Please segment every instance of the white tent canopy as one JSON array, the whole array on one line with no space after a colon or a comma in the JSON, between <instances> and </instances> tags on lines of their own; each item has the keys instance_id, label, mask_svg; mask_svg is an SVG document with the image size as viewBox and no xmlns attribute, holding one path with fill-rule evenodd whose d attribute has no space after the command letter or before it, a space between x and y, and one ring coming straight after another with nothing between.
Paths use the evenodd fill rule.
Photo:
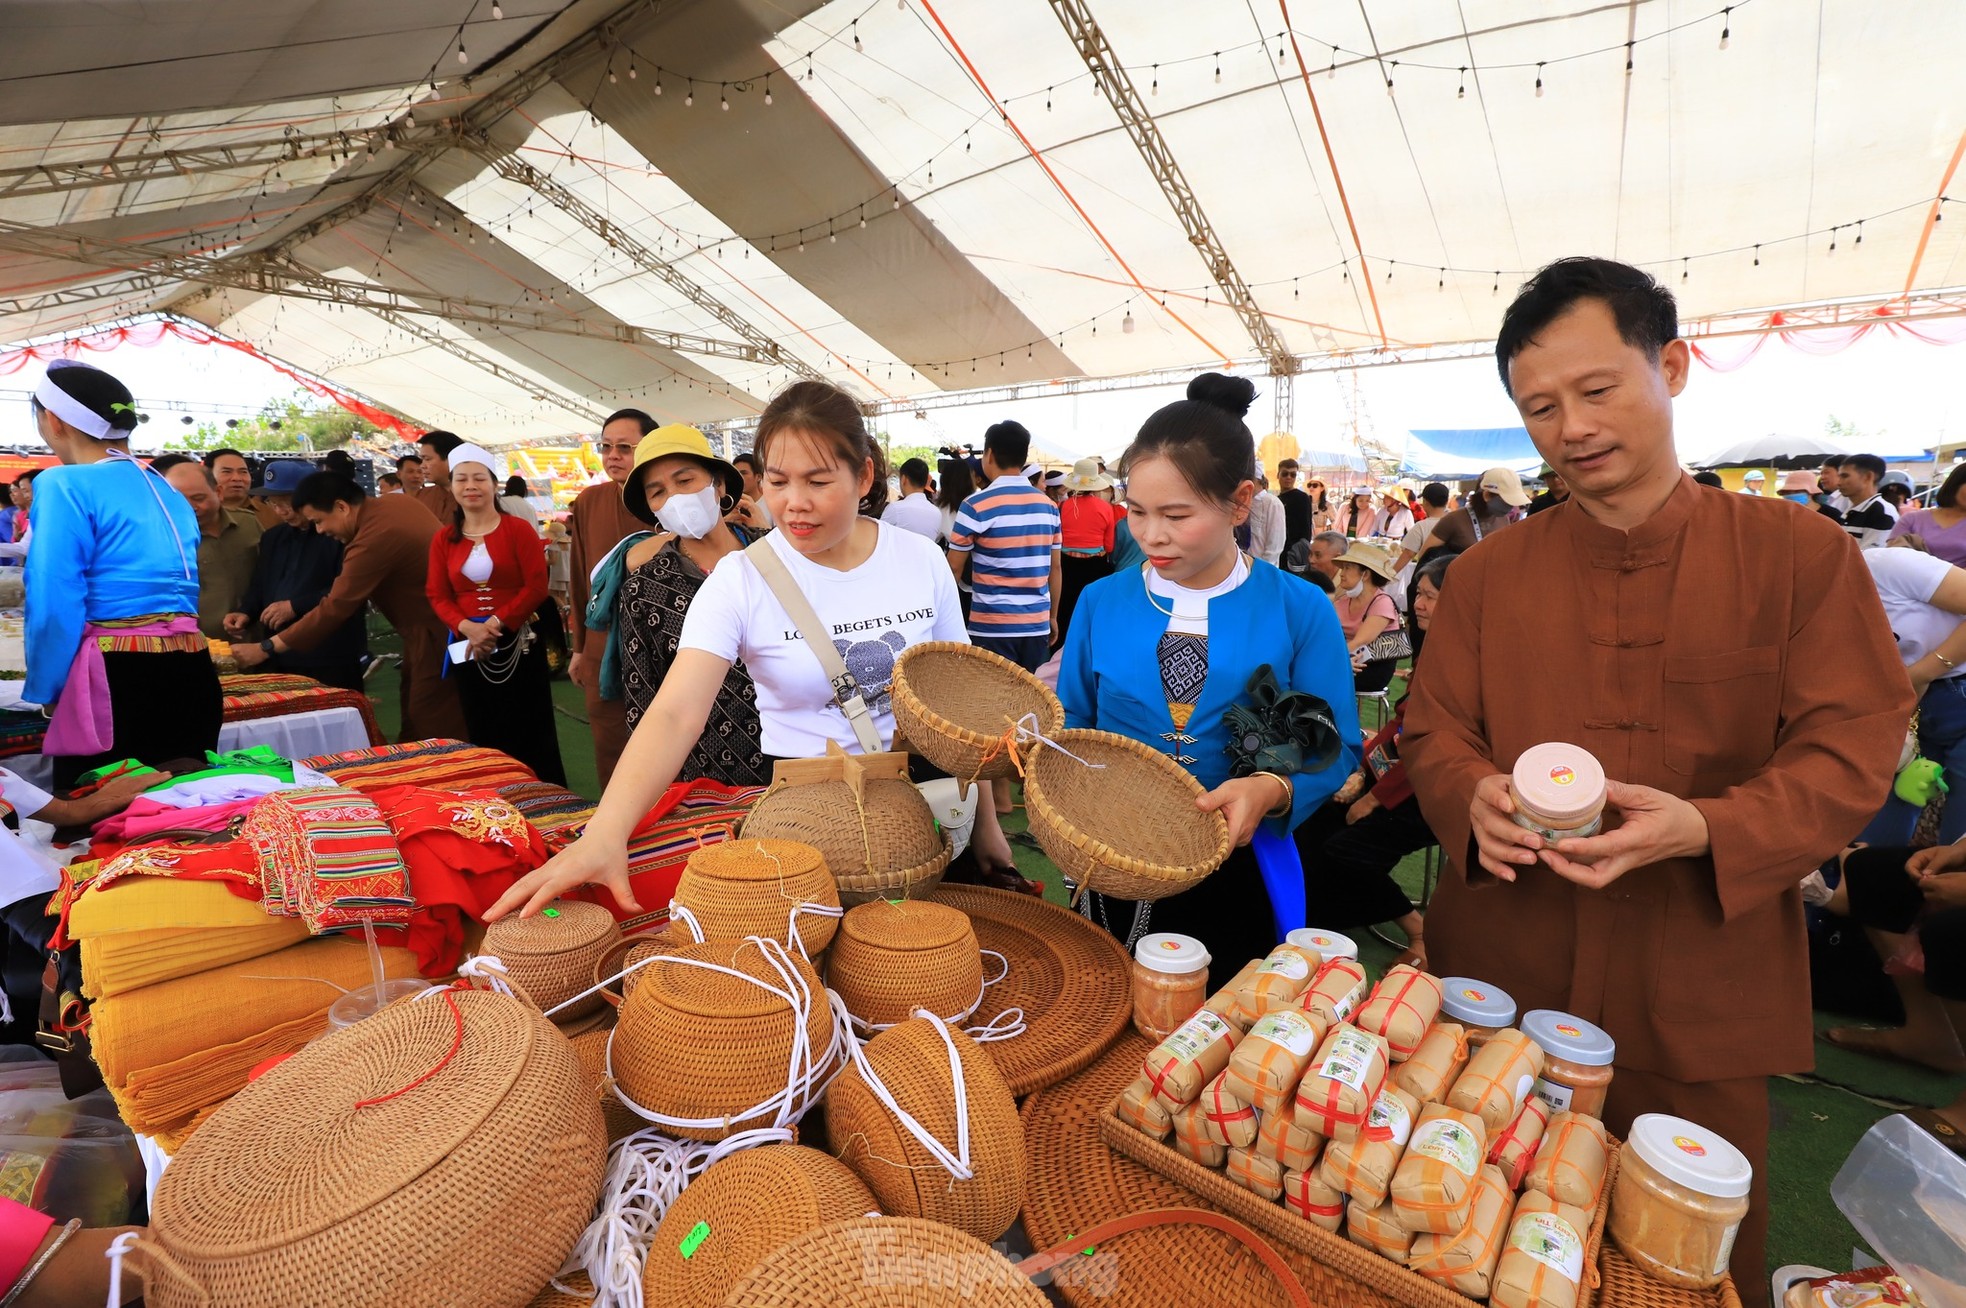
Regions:
<instances>
[{"instance_id":1,"label":"white tent canopy","mask_svg":"<svg viewBox=\"0 0 1966 1308\"><path fill-rule=\"evenodd\" d=\"M1955 69L1966 13L1954 0L1628 0L1364 0L1352 6L1171 0L689 0L657 6L613 0L99 0L0 0L0 340L26 342L151 312L197 321L408 417L492 442L591 428L609 409L633 403L666 419L743 421L789 379L820 375L902 415L934 392L1231 364L1260 372L1491 339L1511 287L1548 258L1587 251L1641 263L1676 292L1687 321L1758 329L1777 307L1853 301L1822 316L1955 314L1966 220L1937 221L1966 130Z\"/></svg>"}]
</instances>

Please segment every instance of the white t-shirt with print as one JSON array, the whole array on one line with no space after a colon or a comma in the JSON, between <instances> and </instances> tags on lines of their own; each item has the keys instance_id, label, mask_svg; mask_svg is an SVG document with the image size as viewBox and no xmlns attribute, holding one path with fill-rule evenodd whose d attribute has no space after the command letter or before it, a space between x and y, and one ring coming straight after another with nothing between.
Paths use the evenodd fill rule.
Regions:
<instances>
[{"instance_id":1,"label":"white t-shirt with print","mask_svg":"<svg viewBox=\"0 0 1966 1308\"><path fill-rule=\"evenodd\" d=\"M823 623L860 686L883 742L891 745L894 729L890 692L894 661L905 648L928 641L969 641L954 577L943 553L933 543L905 529L880 524L876 545L866 562L848 572L827 568L806 560L779 531L766 537ZM861 752L851 725L832 699L832 684L756 567L734 555L711 573L690 606L678 646L742 662L756 686L763 752L774 757L809 758L824 756L829 740L852 752Z\"/></svg>"},{"instance_id":2,"label":"white t-shirt with print","mask_svg":"<svg viewBox=\"0 0 1966 1308\"><path fill-rule=\"evenodd\" d=\"M1954 565L1941 558L1904 546L1863 551L1863 558L1871 572L1904 664L1909 667L1943 643L1966 619L1938 607L1931 602L1944 580L1955 571ZM1966 666L1948 671L1941 680L1966 675Z\"/></svg>"}]
</instances>

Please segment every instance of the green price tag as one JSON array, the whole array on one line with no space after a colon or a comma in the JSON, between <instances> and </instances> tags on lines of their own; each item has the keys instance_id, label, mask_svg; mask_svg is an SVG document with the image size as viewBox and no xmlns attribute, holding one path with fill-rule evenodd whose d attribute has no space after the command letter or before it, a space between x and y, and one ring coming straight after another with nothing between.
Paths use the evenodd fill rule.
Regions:
<instances>
[{"instance_id":1,"label":"green price tag","mask_svg":"<svg viewBox=\"0 0 1966 1308\"><path fill-rule=\"evenodd\" d=\"M549 918L557 918L561 916L560 910L551 907L542 910L542 916Z\"/></svg>"},{"instance_id":2,"label":"green price tag","mask_svg":"<svg viewBox=\"0 0 1966 1308\"><path fill-rule=\"evenodd\" d=\"M678 1246L683 1259L690 1259L712 1232L707 1222L699 1221L688 1233Z\"/></svg>"}]
</instances>

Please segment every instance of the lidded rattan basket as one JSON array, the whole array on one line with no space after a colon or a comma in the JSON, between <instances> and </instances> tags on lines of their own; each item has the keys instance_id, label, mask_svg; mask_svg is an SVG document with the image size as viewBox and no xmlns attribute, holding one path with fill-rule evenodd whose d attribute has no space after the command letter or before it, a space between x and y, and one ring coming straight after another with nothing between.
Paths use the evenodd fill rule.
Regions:
<instances>
[{"instance_id":1,"label":"lidded rattan basket","mask_svg":"<svg viewBox=\"0 0 1966 1308\"><path fill-rule=\"evenodd\" d=\"M445 990L400 1003L316 1041L246 1086L193 1134L158 1185L150 1228L130 1256L150 1305L257 1308L270 1304L330 1303L355 1308L410 1308L462 1304L523 1308L557 1270L586 1225L603 1180L606 1146L600 1105L565 1037L528 1002L490 992Z\"/></svg>"},{"instance_id":2,"label":"lidded rattan basket","mask_svg":"<svg viewBox=\"0 0 1966 1308\"><path fill-rule=\"evenodd\" d=\"M1191 888L1217 869L1231 852L1227 823L1220 813L1201 813L1194 804L1205 792L1194 778L1167 755L1124 736L1088 729L1071 729L1054 736L1057 747L1038 745L1025 765L1025 797L1031 831L1045 852L1065 873L1091 889L1123 898L1154 900Z\"/></svg>"},{"instance_id":3,"label":"lidded rattan basket","mask_svg":"<svg viewBox=\"0 0 1966 1308\"><path fill-rule=\"evenodd\" d=\"M876 900L847 910L827 962L827 983L842 999L851 1015L866 1026L878 1029L907 1020L919 1008L951 1020L965 1019L978 1004L984 975L976 936L969 916L958 909L926 900Z\"/></svg>"},{"instance_id":4,"label":"lidded rattan basket","mask_svg":"<svg viewBox=\"0 0 1966 1308\"><path fill-rule=\"evenodd\" d=\"M978 1239L935 1222L903 1217L862 1217L835 1223L789 1241L764 1258L723 1300L723 1308L1045 1308L1050 1300L1006 1256Z\"/></svg>"},{"instance_id":5,"label":"lidded rattan basket","mask_svg":"<svg viewBox=\"0 0 1966 1308\"><path fill-rule=\"evenodd\" d=\"M935 1019L917 1016L873 1037L833 1085L827 1097L826 1122L830 1149L865 1181L887 1215L923 1217L955 1227L984 1240L995 1240L1011 1226L1023 1199L1027 1168L1023 1131L1014 1098L992 1059L975 1040ZM961 1067L967 1116L968 1178L958 1177L877 1094L867 1075L870 1071L898 1107L952 1156L960 1150L959 1114L950 1047Z\"/></svg>"},{"instance_id":6,"label":"lidded rattan basket","mask_svg":"<svg viewBox=\"0 0 1966 1308\"><path fill-rule=\"evenodd\" d=\"M647 1125L612 1093L607 1083L606 1062L610 1029L598 1028L570 1037L569 1042L580 1065L583 1092L591 1092L602 1106L606 1138L610 1144Z\"/></svg>"},{"instance_id":7,"label":"lidded rattan basket","mask_svg":"<svg viewBox=\"0 0 1966 1308\"><path fill-rule=\"evenodd\" d=\"M818 1098L837 1055L833 1015L819 977L806 959L767 940L715 941L681 946L636 974L640 979L623 1003L609 1053L618 1093L667 1121L650 1122L670 1135L714 1142L740 1131L775 1125L776 1110L766 1104L785 1091L794 1060L795 1033L802 1028L815 1076L795 1093L788 1120L795 1120ZM799 992L810 999L802 1021L784 995Z\"/></svg>"},{"instance_id":8,"label":"lidded rattan basket","mask_svg":"<svg viewBox=\"0 0 1966 1308\"><path fill-rule=\"evenodd\" d=\"M909 647L896 662L892 682L892 705L898 729L910 746L948 774L964 782L1010 778L1017 772L1013 743L1020 754L1026 748L1017 735L1018 726L1031 717L1039 734L1051 737L1064 727L1064 710L1056 695L1040 679L999 655L965 642L930 642Z\"/></svg>"},{"instance_id":9,"label":"lidded rattan basket","mask_svg":"<svg viewBox=\"0 0 1966 1308\"><path fill-rule=\"evenodd\" d=\"M672 953L693 942L685 930L673 935L666 928L617 939L597 960L589 985L602 985L601 999L617 1009L646 973L648 968L636 966L653 957Z\"/></svg>"},{"instance_id":10,"label":"lidded rattan basket","mask_svg":"<svg viewBox=\"0 0 1966 1308\"><path fill-rule=\"evenodd\" d=\"M840 903L848 907L877 898L923 897L936 887L952 855L951 843L937 825L929 805L909 779L905 754L852 755L833 753L822 759L782 761L775 766L773 784L750 811L741 834L743 839L780 839L806 843L816 848L836 879Z\"/></svg>"},{"instance_id":11,"label":"lidded rattan basket","mask_svg":"<svg viewBox=\"0 0 1966 1308\"><path fill-rule=\"evenodd\" d=\"M644 1264L643 1293L647 1305L717 1304L758 1262L782 1244L831 1223L876 1212L876 1200L852 1170L822 1151L798 1145L773 1145L737 1152L711 1165L681 1193L656 1230Z\"/></svg>"},{"instance_id":12,"label":"lidded rattan basket","mask_svg":"<svg viewBox=\"0 0 1966 1308\"><path fill-rule=\"evenodd\" d=\"M505 966L507 976L537 1002L542 1010L552 1009L592 986L595 965L620 936L614 916L597 903L560 899L530 918L511 915L488 925L480 952L499 959ZM604 1004L597 993L554 1015L562 1021L583 1016Z\"/></svg>"},{"instance_id":13,"label":"lidded rattan basket","mask_svg":"<svg viewBox=\"0 0 1966 1308\"><path fill-rule=\"evenodd\" d=\"M791 923L795 922L802 952L814 958L830 944L838 924L837 915L794 911L807 904L833 909L840 907L838 886L819 851L811 845L789 840L740 839L705 846L690 854L673 895L674 905L693 916L706 939L737 939L761 935L790 945ZM671 934L689 932L688 923L672 910Z\"/></svg>"}]
</instances>

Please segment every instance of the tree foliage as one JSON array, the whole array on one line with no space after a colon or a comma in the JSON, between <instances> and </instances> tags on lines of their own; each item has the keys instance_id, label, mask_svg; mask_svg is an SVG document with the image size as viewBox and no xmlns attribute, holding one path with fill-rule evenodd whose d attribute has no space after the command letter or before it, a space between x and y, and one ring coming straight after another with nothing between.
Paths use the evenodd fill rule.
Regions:
<instances>
[{"instance_id":1,"label":"tree foliage","mask_svg":"<svg viewBox=\"0 0 1966 1308\"><path fill-rule=\"evenodd\" d=\"M198 451L226 448L266 453L339 448L356 439L386 444L395 440L357 415L332 404L324 405L303 392L278 400L269 402L255 416L234 420L237 425L208 421L166 439L165 448Z\"/></svg>"}]
</instances>

